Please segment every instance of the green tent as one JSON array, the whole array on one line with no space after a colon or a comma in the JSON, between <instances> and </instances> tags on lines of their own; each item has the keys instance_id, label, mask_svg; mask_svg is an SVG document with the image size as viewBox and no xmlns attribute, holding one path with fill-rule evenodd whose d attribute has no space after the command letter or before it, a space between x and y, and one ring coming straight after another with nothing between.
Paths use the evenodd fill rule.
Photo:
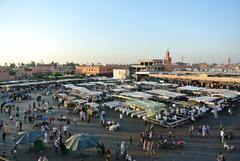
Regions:
<instances>
[{"instance_id":1,"label":"green tent","mask_svg":"<svg viewBox=\"0 0 240 161\"><path fill-rule=\"evenodd\" d=\"M149 117L151 117L155 115L161 111L166 109L167 107L166 105L162 103L149 100L143 100L133 99L135 100L127 101L126 104L127 105L132 108L136 109L136 108L140 109L144 111L146 111L147 115L146 114L147 119Z\"/></svg>"}]
</instances>

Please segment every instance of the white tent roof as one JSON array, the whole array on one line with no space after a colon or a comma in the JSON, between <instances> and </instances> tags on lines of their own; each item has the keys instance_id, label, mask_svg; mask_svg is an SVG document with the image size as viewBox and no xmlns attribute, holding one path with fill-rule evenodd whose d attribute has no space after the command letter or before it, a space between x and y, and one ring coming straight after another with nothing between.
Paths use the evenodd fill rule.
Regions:
<instances>
[{"instance_id":1,"label":"white tent roof","mask_svg":"<svg viewBox=\"0 0 240 161\"><path fill-rule=\"evenodd\" d=\"M115 89L111 89L111 91L116 92L127 92L128 90L127 89L119 88L113 88Z\"/></svg>"},{"instance_id":2,"label":"white tent roof","mask_svg":"<svg viewBox=\"0 0 240 161\"><path fill-rule=\"evenodd\" d=\"M206 89L201 91L207 92L213 96L219 97L220 95L220 97L229 98L234 98L238 96L240 96L240 92L226 89Z\"/></svg>"},{"instance_id":3,"label":"white tent roof","mask_svg":"<svg viewBox=\"0 0 240 161\"><path fill-rule=\"evenodd\" d=\"M57 95L64 97L68 95L65 93L58 93Z\"/></svg>"},{"instance_id":4,"label":"white tent roof","mask_svg":"<svg viewBox=\"0 0 240 161\"><path fill-rule=\"evenodd\" d=\"M145 91L148 93L157 95L161 96L165 96L170 98L183 97L187 95L185 94L175 92L171 92L166 90L158 89L154 89L156 90L151 90Z\"/></svg>"},{"instance_id":5,"label":"white tent roof","mask_svg":"<svg viewBox=\"0 0 240 161\"><path fill-rule=\"evenodd\" d=\"M93 84L87 83L80 83L75 85L79 86L93 86Z\"/></svg>"},{"instance_id":6,"label":"white tent roof","mask_svg":"<svg viewBox=\"0 0 240 161\"><path fill-rule=\"evenodd\" d=\"M216 97L204 96L199 96L201 97L195 97L188 99L194 101L201 103L199 102L209 103L207 102L212 102L220 98Z\"/></svg>"},{"instance_id":7,"label":"white tent roof","mask_svg":"<svg viewBox=\"0 0 240 161\"><path fill-rule=\"evenodd\" d=\"M189 86L181 86L183 87L178 87L177 90L184 91L198 91L206 89L206 88L201 87Z\"/></svg>"},{"instance_id":8,"label":"white tent roof","mask_svg":"<svg viewBox=\"0 0 240 161\"><path fill-rule=\"evenodd\" d=\"M128 85L123 85L125 84L118 86L118 87L126 89L137 89L137 87L136 86Z\"/></svg>"},{"instance_id":9,"label":"white tent roof","mask_svg":"<svg viewBox=\"0 0 240 161\"><path fill-rule=\"evenodd\" d=\"M98 107L100 105L98 103L92 102L90 103L88 103L86 104L92 107Z\"/></svg>"},{"instance_id":10,"label":"white tent roof","mask_svg":"<svg viewBox=\"0 0 240 161\"><path fill-rule=\"evenodd\" d=\"M114 107L119 105L122 104L120 101L113 101L104 103L102 104L110 107Z\"/></svg>"},{"instance_id":11,"label":"white tent roof","mask_svg":"<svg viewBox=\"0 0 240 161\"><path fill-rule=\"evenodd\" d=\"M128 92L120 93L120 95L128 97L136 98L140 98L147 99L151 98L153 96L150 94L148 94L144 92L140 92L134 91L136 92Z\"/></svg>"},{"instance_id":12,"label":"white tent roof","mask_svg":"<svg viewBox=\"0 0 240 161\"><path fill-rule=\"evenodd\" d=\"M142 82L137 82L137 84L142 84L155 86L159 85L159 83L151 81L140 81Z\"/></svg>"},{"instance_id":13,"label":"white tent roof","mask_svg":"<svg viewBox=\"0 0 240 161\"><path fill-rule=\"evenodd\" d=\"M82 99L75 99L77 100L73 100L72 102L82 104L87 103L87 101Z\"/></svg>"},{"instance_id":14,"label":"white tent roof","mask_svg":"<svg viewBox=\"0 0 240 161\"><path fill-rule=\"evenodd\" d=\"M103 93L99 91L91 91L86 88L82 87L79 87L72 84L65 84L67 85L62 85L66 88L70 88L70 89L79 91L83 93L85 93L89 95L100 95Z\"/></svg>"}]
</instances>

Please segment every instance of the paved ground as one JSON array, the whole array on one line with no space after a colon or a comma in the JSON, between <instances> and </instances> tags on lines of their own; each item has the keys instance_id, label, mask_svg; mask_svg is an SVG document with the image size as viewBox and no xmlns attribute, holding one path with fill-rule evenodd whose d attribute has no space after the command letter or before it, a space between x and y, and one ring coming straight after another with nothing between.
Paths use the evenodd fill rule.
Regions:
<instances>
[{"instance_id":1,"label":"paved ground","mask_svg":"<svg viewBox=\"0 0 240 161\"><path fill-rule=\"evenodd\" d=\"M203 138L196 136L192 138L188 137L188 125L174 129L173 130L176 134L177 138L183 138L186 142L186 146L180 149L170 150L156 149L156 154L152 156L146 155L138 144L138 134L146 128L142 120L129 118L130 117L125 116L121 123L121 129L117 132L111 132L101 126L100 125L98 120L94 120L90 124L81 122L74 126L71 122L70 130L73 134L83 132L96 134L106 146L106 148L111 150L113 155L111 160L114 160L114 149L118 143L124 140L127 141L129 134L133 135L134 142L134 146L128 149L129 153L138 161L205 161L203 160L211 161L215 161L217 153L220 151L225 155L227 161L238 161L240 157L240 149L239 145L240 141L240 110L238 109L235 114L231 117L224 113L220 114L218 121L211 116L198 121L195 125L206 123L211 127L211 138ZM226 152L219 142L219 129L221 123L225 127L234 129L235 138L227 143L236 145L236 150L232 152ZM52 144L48 144L43 152L50 161L57 161L72 160L70 161L80 160L80 151L72 152L64 157L59 153L56 154L53 149ZM18 149L19 153L17 159L19 161L36 161L40 154L32 151L28 152L30 146L19 145ZM0 152L6 151L9 159L12 160L10 152L12 147L11 142L13 136L17 134L15 124L11 124L11 134L7 136L8 143L4 144L0 143ZM101 161L106 159L97 155L95 149L85 150L83 158L87 161ZM20 113L20 117L23 118L23 112L28 106L28 104L34 101L22 101L15 104L21 108ZM119 113L111 110L107 110L107 119L112 119L118 121ZM72 119L78 115L68 115L63 108L55 114L57 115L64 114ZM162 130L166 136L167 133L167 129L158 127L154 127L158 134ZM0 118L6 121L10 119L4 114L0 114ZM45 100L48 100L53 104L51 96L44 97ZM22 127L25 129L31 128L31 125L27 124ZM56 121L56 126L62 125L65 123Z\"/></svg>"}]
</instances>

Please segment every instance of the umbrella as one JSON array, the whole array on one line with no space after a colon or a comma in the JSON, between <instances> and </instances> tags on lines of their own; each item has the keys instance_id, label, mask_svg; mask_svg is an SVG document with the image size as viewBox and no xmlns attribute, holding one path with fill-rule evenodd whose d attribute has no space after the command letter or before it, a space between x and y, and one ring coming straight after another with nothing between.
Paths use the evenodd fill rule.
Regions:
<instances>
[{"instance_id":1,"label":"umbrella","mask_svg":"<svg viewBox=\"0 0 240 161\"><path fill-rule=\"evenodd\" d=\"M4 108L12 106L15 106L15 104L10 102L11 103L6 103L4 106Z\"/></svg>"},{"instance_id":2,"label":"umbrella","mask_svg":"<svg viewBox=\"0 0 240 161\"><path fill-rule=\"evenodd\" d=\"M28 144L34 142L40 138L43 138L44 134L42 131L36 130L30 130L28 131L18 133L18 135L12 140L17 144Z\"/></svg>"},{"instance_id":3,"label":"umbrella","mask_svg":"<svg viewBox=\"0 0 240 161\"><path fill-rule=\"evenodd\" d=\"M83 133L79 133L81 134L77 134L72 136L68 139L66 140L65 145L67 149L72 149L70 150L76 151L78 149L83 149L95 147L99 142L99 141L98 137L91 135Z\"/></svg>"}]
</instances>

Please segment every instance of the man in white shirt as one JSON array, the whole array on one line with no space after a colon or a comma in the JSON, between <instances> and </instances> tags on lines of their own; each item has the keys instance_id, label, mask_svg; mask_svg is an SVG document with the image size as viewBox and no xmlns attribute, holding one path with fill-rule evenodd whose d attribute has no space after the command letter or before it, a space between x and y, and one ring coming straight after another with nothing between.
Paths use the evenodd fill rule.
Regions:
<instances>
[{"instance_id":1,"label":"man in white shirt","mask_svg":"<svg viewBox=\"0 0 240 161\"><path fill-rule=\"evenodd\" d=\"M68 134L67 133L67 129L68 129L66 125L63 126L64 135Z\"/></svg>"},{"instance_id":2,"label":"man in white shirt","mask_svg":"<svg viewBox=\"0 0 240 161\"><path fill-rule=\"evenodd\" d=\"M124 119L123 118L123 114L121 112L120 114L120 120Z\"/></svg>"},{"instance_id":3,"label":"man in white shirt","mask_svg":"<svg viewBox=\"0 0 240 161\"><path fill-rule=\"evenodd\" d=\"M224 130L223 128L220 132L221 140L222 143L224 143L224 139L225 135Z\"/></svg>"},{"instance_id":4,"label":"man in white shirt","mask_svg":"<svg viewBox=\"0 0 240 161\"><path fill-rule=\"evenodd\" d=\"M44 143L46 143L47 145L48 141L48 134L45 130L44 135Z\"/></svg>"}]
</instances>

